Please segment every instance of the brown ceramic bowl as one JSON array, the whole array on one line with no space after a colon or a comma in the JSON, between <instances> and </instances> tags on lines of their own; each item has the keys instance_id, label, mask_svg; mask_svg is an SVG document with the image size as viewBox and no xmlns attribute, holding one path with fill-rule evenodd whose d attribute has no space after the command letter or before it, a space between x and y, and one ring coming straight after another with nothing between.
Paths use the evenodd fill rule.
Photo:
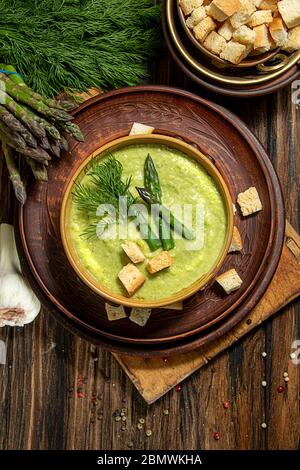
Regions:
<instances>
[{"instance_id":1,"label":"brown ceramic bowl","mask_svg":"<svg viewBox=\"0 0 300 470\"><path fill-rule=\"evenodd\" d=\"M60 219L61 236L64 249L70 263L81 280L95 292L106 299L114 303L124 305L130 307L141 307L156 308L174 303L188 298L206 285L216 274L220 269L227 254L231 242L233 229L233 206L231 196L224 180L217 169L209 159L198 150L192 146L180 140L162 135L154 134L149 136L139 135L123 137L113 141L101 147L84 161L70 178L62 203ZM82 264L74 248L72 243L68 226L69 215L72 199L72 191L74 187L74 183L80 176L91 160L95 157L100 158L105 156L109 153L126 146L139 144L147 144L154 143L167 146L180 151L188 157L197 161L207 172L212 178L216 184L223 198L226 211L227 221L227 232L222 249L216 261L207 274L202 276L190 286L183 289L174 295L153 301L146 300L141 299L129 298L124 295L118 295L97 281Z\"/></svg>"},{"instance_id":2,"label":"brown ceramic bowl","mask_svg":"<svg viewBox=\"0 0 300 470\"><path fill-rule=\"evenodd\" d=\"M180 0L169 0L172 1L176 1L177 5L178 15L184 31L187 36L197 49L216 65L217 64L223 68L252 68L258 65L263 64L267 62L271 59L278 53L280 49L278 48L263 54L249 56L240 63L238 64L233 64L225 60L220 58L218 55L214 54L207 49L196 39L191 30L187 27L186 23L186 19L180 6Z\"/></svg>"}]
</instances>

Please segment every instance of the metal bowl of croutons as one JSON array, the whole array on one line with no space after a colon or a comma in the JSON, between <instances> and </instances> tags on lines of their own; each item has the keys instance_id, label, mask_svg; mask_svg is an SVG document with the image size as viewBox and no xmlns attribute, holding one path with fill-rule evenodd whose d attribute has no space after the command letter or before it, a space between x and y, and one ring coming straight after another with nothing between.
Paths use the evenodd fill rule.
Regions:
<instances>
[{"instance_id":1,"label":"metal bowl of croutons","mask_svg":"<svg viewBox=\"0 0 300 470\"><path fill-rule=\"evenodd\" d=\"M257 10L253 1L252 8L248 8L248 15L243 13L240 0L220 0L215 3L202 0L177 0L177 8L180 21L187 36L197 49L211 60L223 67L238 68L250 68L267 62L275 56L280 49L268 32L268 27L276 35L281 33L283 38L284 27L280 18L273 19L272 10ZM245 22L252 11L252 15L247 23Z\"/></svg>"},{"instance_id":2,"label":"metal bowl of croutons","mask_svg":"<svg viewBox=\"0 0 300 470\"><path fill-rule=\"evenodd\" d=\"M228 86L235 86L239 87L252 86L268 83L290 73L292 68L297 71L297 64L300 59L300 0L165 0L165 18L170 39L178 55L179 59L184 61L196 75L200 75Z\"/></svg>"}]
</instances>

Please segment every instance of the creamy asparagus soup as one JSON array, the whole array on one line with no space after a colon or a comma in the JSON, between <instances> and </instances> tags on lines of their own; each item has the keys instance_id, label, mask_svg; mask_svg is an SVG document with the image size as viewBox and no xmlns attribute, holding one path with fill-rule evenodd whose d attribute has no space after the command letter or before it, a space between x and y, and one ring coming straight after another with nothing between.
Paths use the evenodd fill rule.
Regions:
<instances>
[{"instance_id":1,"label":"creamy asparagus soup","mask_svg":"<svg viewBox=\"0 0 300 470\"><path fill-rule=\"evenodd\" d=\"M174 248L167 252L172 256L173 262L171 266L154 274L150 274L147 269L147 263L163 249L151 251L146 240L141 238L141 233L133 222L129 222L129 228L126 240L134 240L145 256L145 261L135 265L145 277L145 283L134 293L133 298L156 300L171 296L189 286L212 268L220 254L223 248L226 235L227 221L225 206L221 195L214 181L196 161L187 157L181 152L159 144L145 144L143 145L133 145L114 151L113 155L123 166L122 180L132 177L130 188L131 193L142 204L135 187L144 187L144 163L148 154L152 156L159 178L163 205L171 209L174 204L189 204L195 207L200 204L204 209L204 231L203 246L198 249L194 249L195 241L182 238L174 240L175 244ZM100 239L96 236L88 237L83 235L91 223L91 216L79 207L76 198L72 197L67 228L74 248L84 268L101 284L116 294L128 295L118 276L122 268L131 262L122 248L123 240L119 238L111 239ZM78 181L88 187L92 184L90 176L85 172L79 176ZM192 223L195 230L196 210L193 210ZM104 162L110 157L106 156L98 162Z\"/></svg>"}]
</instances>

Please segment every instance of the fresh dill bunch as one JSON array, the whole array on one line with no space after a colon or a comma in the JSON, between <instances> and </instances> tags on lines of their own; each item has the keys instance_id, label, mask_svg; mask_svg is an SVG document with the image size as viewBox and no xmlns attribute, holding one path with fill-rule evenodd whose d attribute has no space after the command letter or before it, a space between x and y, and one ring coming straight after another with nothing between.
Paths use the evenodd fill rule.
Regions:
<instances>
[{"instance_id":1,"label":"fresh dill bunch","mask_svg":"<svg viewBox=\"0 0 300 470\"><path fill-rule=\"evenodd\" d=\"M162 43L160 25L160 8L153 5L153 0L0 0L0 51L1 61L12 64L25 77L27 84L40 93L48 97L56 95L63 91L84 91L92 86L104 89L139 84L147 75L147 61L153 57Z\"/></svg>"},{"instance_id":2,"label":"fresh dill bunch","mask_svg":"<svg viewBox=\"0 0 300 470\"><path fill-rule=\"evenodd\" d=\"M119 207L119 197L126 197L127 207L133 204L135 200L130 191L131 177L123 181L123 165L112 155L110 155L104 162L92 162L86 174L90 177L90 182L86 184L78 182L75 183L75 188L72 194L75 202L79 210L84 212L89 215L96 216L97 209L101 205L112 205L117 211Z\"/></svg>"}]
</instances>

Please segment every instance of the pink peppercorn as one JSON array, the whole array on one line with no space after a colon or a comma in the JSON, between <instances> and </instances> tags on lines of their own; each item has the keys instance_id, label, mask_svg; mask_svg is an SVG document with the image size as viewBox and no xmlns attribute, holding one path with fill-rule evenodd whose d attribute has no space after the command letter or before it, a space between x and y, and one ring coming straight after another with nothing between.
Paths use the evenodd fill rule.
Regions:
<instances>
[{"instance_id":1,"label":"pink peppercorn","mask_svg":"<svg viewBox=\"0 0 300 470\"><path fill-rule=\"evenodd\" d=\"M220 433L221 432L215 432L214 434L214 438L216 441L220 440L220 436L221 438Z\"/></svg>"}]
</instances>

